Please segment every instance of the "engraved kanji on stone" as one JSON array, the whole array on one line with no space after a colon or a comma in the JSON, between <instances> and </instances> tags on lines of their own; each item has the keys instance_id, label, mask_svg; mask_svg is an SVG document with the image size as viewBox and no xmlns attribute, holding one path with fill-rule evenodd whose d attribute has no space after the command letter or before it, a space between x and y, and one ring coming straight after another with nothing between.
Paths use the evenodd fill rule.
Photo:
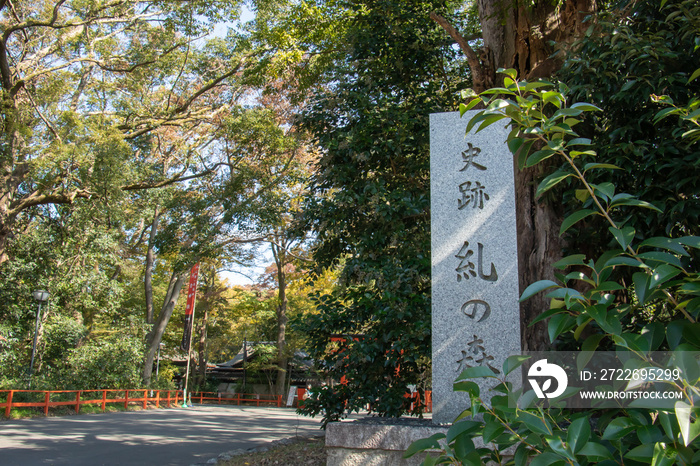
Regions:
<instances>
[{"instance_id":1,"label":"engraved kanji on stone","mask_svg":"<svg viewBox=\"0 0 700 466\"><path fill-rule=\"evenodd\" d=\"M468 301L462 305L461 310L466 316L472 319L476 320L476 322L480 322L486 319L490 316L491 310L490 305L485 301L477 299L472 300ZM481 316L479 317L477 321L477 316Z\"/></svg>"},{"instance_id":2,"label":"engraved kanji on stone","mask_svg":"<svg viewBox=\"0 0 700 466\"><path fill-rule=\"evenodd\" d=\"M495 374L499 374L501 372L490 364L496 359L487 353L485 348L483 339L474 334L472 340L468 342L465 349L461 350L461 356L457 361L458 367L456 372L460 373L464 370L468 368L480 366L485 366L492 370Z\"/></svg>"},{"instance_id":3,"label":"engraved kanji on stone","mask_svg":"<svg viewBox=\"0 0 700 466\"><path fill-rule=\"evenodd\" d=\"M456 269L458 282L478 276L483 280L495 282L498 278L498 275L494 264L491 262L491 269L489 274L485 275L483 271L483 244L478 243L477 263L476 265L471 261L471 257L474 255L474 251L469 248L469 242L465 241L463 245L455 256L456 258L461 259Z\"/></svg>"},{"instance_id":4,"label":"engraved kanji on stone","mask_svg":"<svg viewBox=\"0 0 700 466\"><path fill-rule=\"evenodd\" d=\"M461 210L471 204L472 208L477 209L475 208L483 209L484 205L484 201L488 201L490 197L485 191L486 188L478 181L474 182L468 181L467 182L461 183L458 188L461 194L461 198L458 201L458 209Z\"/></svg>"},{"instance_id":5,"label":"engraved kanji on stone","mask_svg":"<svg viewBox=\"0 0 700 466\"><path fill-rule=\"evenodd\" d=\"M472 145L471 143L468 143L468 149L461 153L464 166L463 168L459 170L460 172L465 171L471 166L479 170L484 171L487 169L485 166L478 163L473 160L481 153L481 149Z\"/></svg>"}]
</instances>

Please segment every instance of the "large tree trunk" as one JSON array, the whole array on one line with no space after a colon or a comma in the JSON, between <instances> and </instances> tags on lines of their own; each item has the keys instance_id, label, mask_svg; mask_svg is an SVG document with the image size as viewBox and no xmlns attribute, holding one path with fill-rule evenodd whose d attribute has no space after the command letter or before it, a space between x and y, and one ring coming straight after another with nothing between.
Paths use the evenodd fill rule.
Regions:
<instances>
[{"instance_id":1,"label":"large tree trunk","mask_svg":"<svg viewBox=\"0 0 700 466\"><path fill-rule=\"evenodd\" d=\"M286 252L284 246L280 247L272 245L273 254L276 264L277 269L278 293L279 304L277 310L277 321L278 325L277 348L278 352L277 361L278 366L275 393L279 395L284 395L288 368L287 346L286 339L286 325L288 320L287 313L286 278L285 270L286 262Z\"/></svg>"},{"instance_id":2,"label":"large tree trunk","mask_svg":"<svg viewBox=\"0 0 700 466\"><path fill-rule=\"evenodd\" d=\"M154 247L157 231L160 213L157 205L156 206L150 232L147 249L144 282L146 306L146 324L153 324L153 295L152 276L154 261Z\"/></svg>"},{"instance_id":3,"label":"large tree trunk","mask_svg":"<svg viewBox=\"0 0 700 466\"><path fill-rule=\"evenodd\" d=\"M206 356L207 352L207 336L208 316L209 312L206 306L203 311L203 318L200 329L198 352L198 371L197 384L200 388L203 387L206 380L206 370L207 360Z\"/></svg>"},{"instance_id":4,"label":"large tree trunk","mask_svg":"<svg viewBox=\"0 0 700 466\"><path fill-rule=\"evenodd\" d=\"M157 319L147 337L147 346L143 372L143 381L146 386L150 385L154 360L167 324L173 312L183 285L189 274L188 272L173 272L169 285L165 301Z\"/></svg>"},{"instance_id":5,"label":"large tree trunk","mask_svg":"<svg viewBox=\"0 0 700 466\"><path fill-rule=\"evenodd\" d=\"M562 52L585 28L583 21L587 15L595 11L596 0L566 0L558 7L556 2L540 1L533 6L520 5L510 0L477 0L484 42L484 47L477 52L466 50L470 46L449 24L445 19L436 14L431 15L458 43L467 56L474 80L475 92L498 85L502 78L495 74L498 68L515 68L520 79L531 79L551 76L562 65L563 53L551 57L556 50L548 44L553 40ZM558 233L562 218L561 207L535 199L534 193L541 174L540 166L522 170L515 166L515 182L518 240L519 283L521 294L530 283L545 279L554 279L553 263L560 259L563 243ZM522 349L526 351L544 350L550 346L546 325L542 323L529 327L533 319L549 308L549 300L541 294L521 303L521 335Z\"/></svg>"}]
</instances>

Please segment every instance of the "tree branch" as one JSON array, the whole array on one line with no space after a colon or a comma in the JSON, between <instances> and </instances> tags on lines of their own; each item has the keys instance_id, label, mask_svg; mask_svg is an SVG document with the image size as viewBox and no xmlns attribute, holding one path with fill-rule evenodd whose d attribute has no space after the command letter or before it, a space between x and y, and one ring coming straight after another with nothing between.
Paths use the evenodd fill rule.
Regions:
<instances>
[{"instance_id":1,"label":"tree branch","mask_svg":"<svg viewBox=\"0 0 700 466\"><path fill-rule=\"evenodd\" d=\"M473 82L473 90L478 94L484 91L489 87L487 84L489 77L485 73L478 56L468 43L468 40L461 36L457 30L443 17L435 12L431 12L429 17L436 22L449 34L452 39L456 41L462 51L465 55L472 74Z\"/></svg>"}]
</instances>

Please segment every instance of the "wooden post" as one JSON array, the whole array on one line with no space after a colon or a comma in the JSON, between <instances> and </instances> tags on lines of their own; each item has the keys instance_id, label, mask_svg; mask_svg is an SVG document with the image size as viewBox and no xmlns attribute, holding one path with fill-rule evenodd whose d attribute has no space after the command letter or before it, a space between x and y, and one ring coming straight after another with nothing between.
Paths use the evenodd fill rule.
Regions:
<instances>
[{"instance_id":1,"label":"wooden post","mask_svg":"<svg viewBox=\"0 0 700 466\"><path fill-rule=\"evenodd\" d=\"M203 392L200 392L200 404L203 404Z\"/></svg>"},{"instance_id":2,"label":"wooden post","mask_svg":"<svg viewBox=\"0 0 700 466\"><path fill-rule=\"evenodd\" d=\"M129 394L129 390L126 390L125 393L125 401L124 403L125 411L128 411L128 406Z\"/></svg>"},{"instance_id":3,"label":"wooden post","mask_svg":"<svg viewBox=\"0 0 700 466\"><path fill-rule=\"evenodd\" d=\"M171 392L172 391L168 390L167 397L167 405L169 409L171 406Z\"/></svg>"},{"instance_id":4,"label":"wooden post","mask_svg":"<svg viewBox=\"0 0 700 466\"><path fill-rule=\"evenodd\" d=\"M147 390L144 389L143 392L143 405L142 405L144 410L148 409L147 408L148 397L147 396Z\"/></svg>"},{"instance_id":5,"label":"wooden post","mask_svg":"<svg viewBox=\"0 0 700 466\"><path fill-rule=\"evenodd\" d=\"M50 392L48 391L45 392L45 397L44 412L45 416L48 416L49 405L50 401Z\"/></svg>"},{"instance_id":6,"label":"wooden post","mask_svg":"<svg viewBox=\"0 0 700 466\"><path fill-rule=\"evenodd\" d=\"M102 399L102 405L101 403L102 411L105 412L106 410L106 406L107 390L103 390Z\"/></svg>"},{"instance_id":7,"label":"wooden post","mask_svg":"<svg viewBox=\"0 0 700 466\"><path fill-rule=\"evenodd\" d=\"M76 414L79 414L80 406L80 401L81 391L78 390L76 394L76 403L75 410Z\"/></svg>"},{"instance_id":8,"label":"wooden post","mask_svg":"<svg viewBox=\"0 0 700 466\"><path fill-rule=\"evenodd\" d=\"M12 400L14 392L14 390L9 390L7 401L5 413L5 417L9 419L12 404Z\"/></svg>"},{"instance_id":9,"label":"wooden post","mask_svg":"<svg viewBox=\"0 0 700 466\"><path fill-rule=\"evenodd\" d=\"M156 393L156 401L155 399L156 408L160 408L160 404L159 406L160 400L160 390L157 390Z\"/></svg>"}]
</instances>

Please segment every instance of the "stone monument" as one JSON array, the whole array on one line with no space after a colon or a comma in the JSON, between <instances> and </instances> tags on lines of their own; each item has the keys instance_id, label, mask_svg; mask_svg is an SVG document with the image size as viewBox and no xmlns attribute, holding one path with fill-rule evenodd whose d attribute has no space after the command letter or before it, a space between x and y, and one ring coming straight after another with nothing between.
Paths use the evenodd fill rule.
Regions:
<instances>
[{"instance_id":1,"label":"stone monument","mask_svg":"<svg viewBox=\"0 0 700 466\"><path fill-rule=\"evenodd\" d=\"M454 379L467 367L485 366L500 374L506 357L521 353L516 224L513 158L506 145L507 132L505 119L476 134L465 135L466 125L475 112L469 112L462 118L456 112L430 115L431 163L431 187L433 380L432 387L433 412L432 420L371 418L362 421L329 423L326 435L328 466L381 465L418 465L425 457L424 453L406 460L401 457L412 441L447 432L447 426L438 425L451 423L467 406L467 394L452 391ZM516 385L520 384L519 376L514 373L508 377ZM480 383L483 396L490 386Z\"/></svg>"},{"instance_id":2,"label":"stone monument","mask_svg":"<svg viewBox=\"0 0 700 466\"><path fill-rule=\"evenodd\" d=\"M469 111L461 119L459 112L430 114L431 187L432 289L432 305L433 423L451 423L467 406L467 394L453 391L453 382L465 368L484 365L500 376L506 357L521 353L516 220L513 157L506 144L508 132L506 120L502 120L477 133L473 130L466 136L467 123L478 111ZM488 398L489 379L478 379L483 397ZM519 385L519 375L513 373L509 380Z\"/></svg>"}]
</instances>

